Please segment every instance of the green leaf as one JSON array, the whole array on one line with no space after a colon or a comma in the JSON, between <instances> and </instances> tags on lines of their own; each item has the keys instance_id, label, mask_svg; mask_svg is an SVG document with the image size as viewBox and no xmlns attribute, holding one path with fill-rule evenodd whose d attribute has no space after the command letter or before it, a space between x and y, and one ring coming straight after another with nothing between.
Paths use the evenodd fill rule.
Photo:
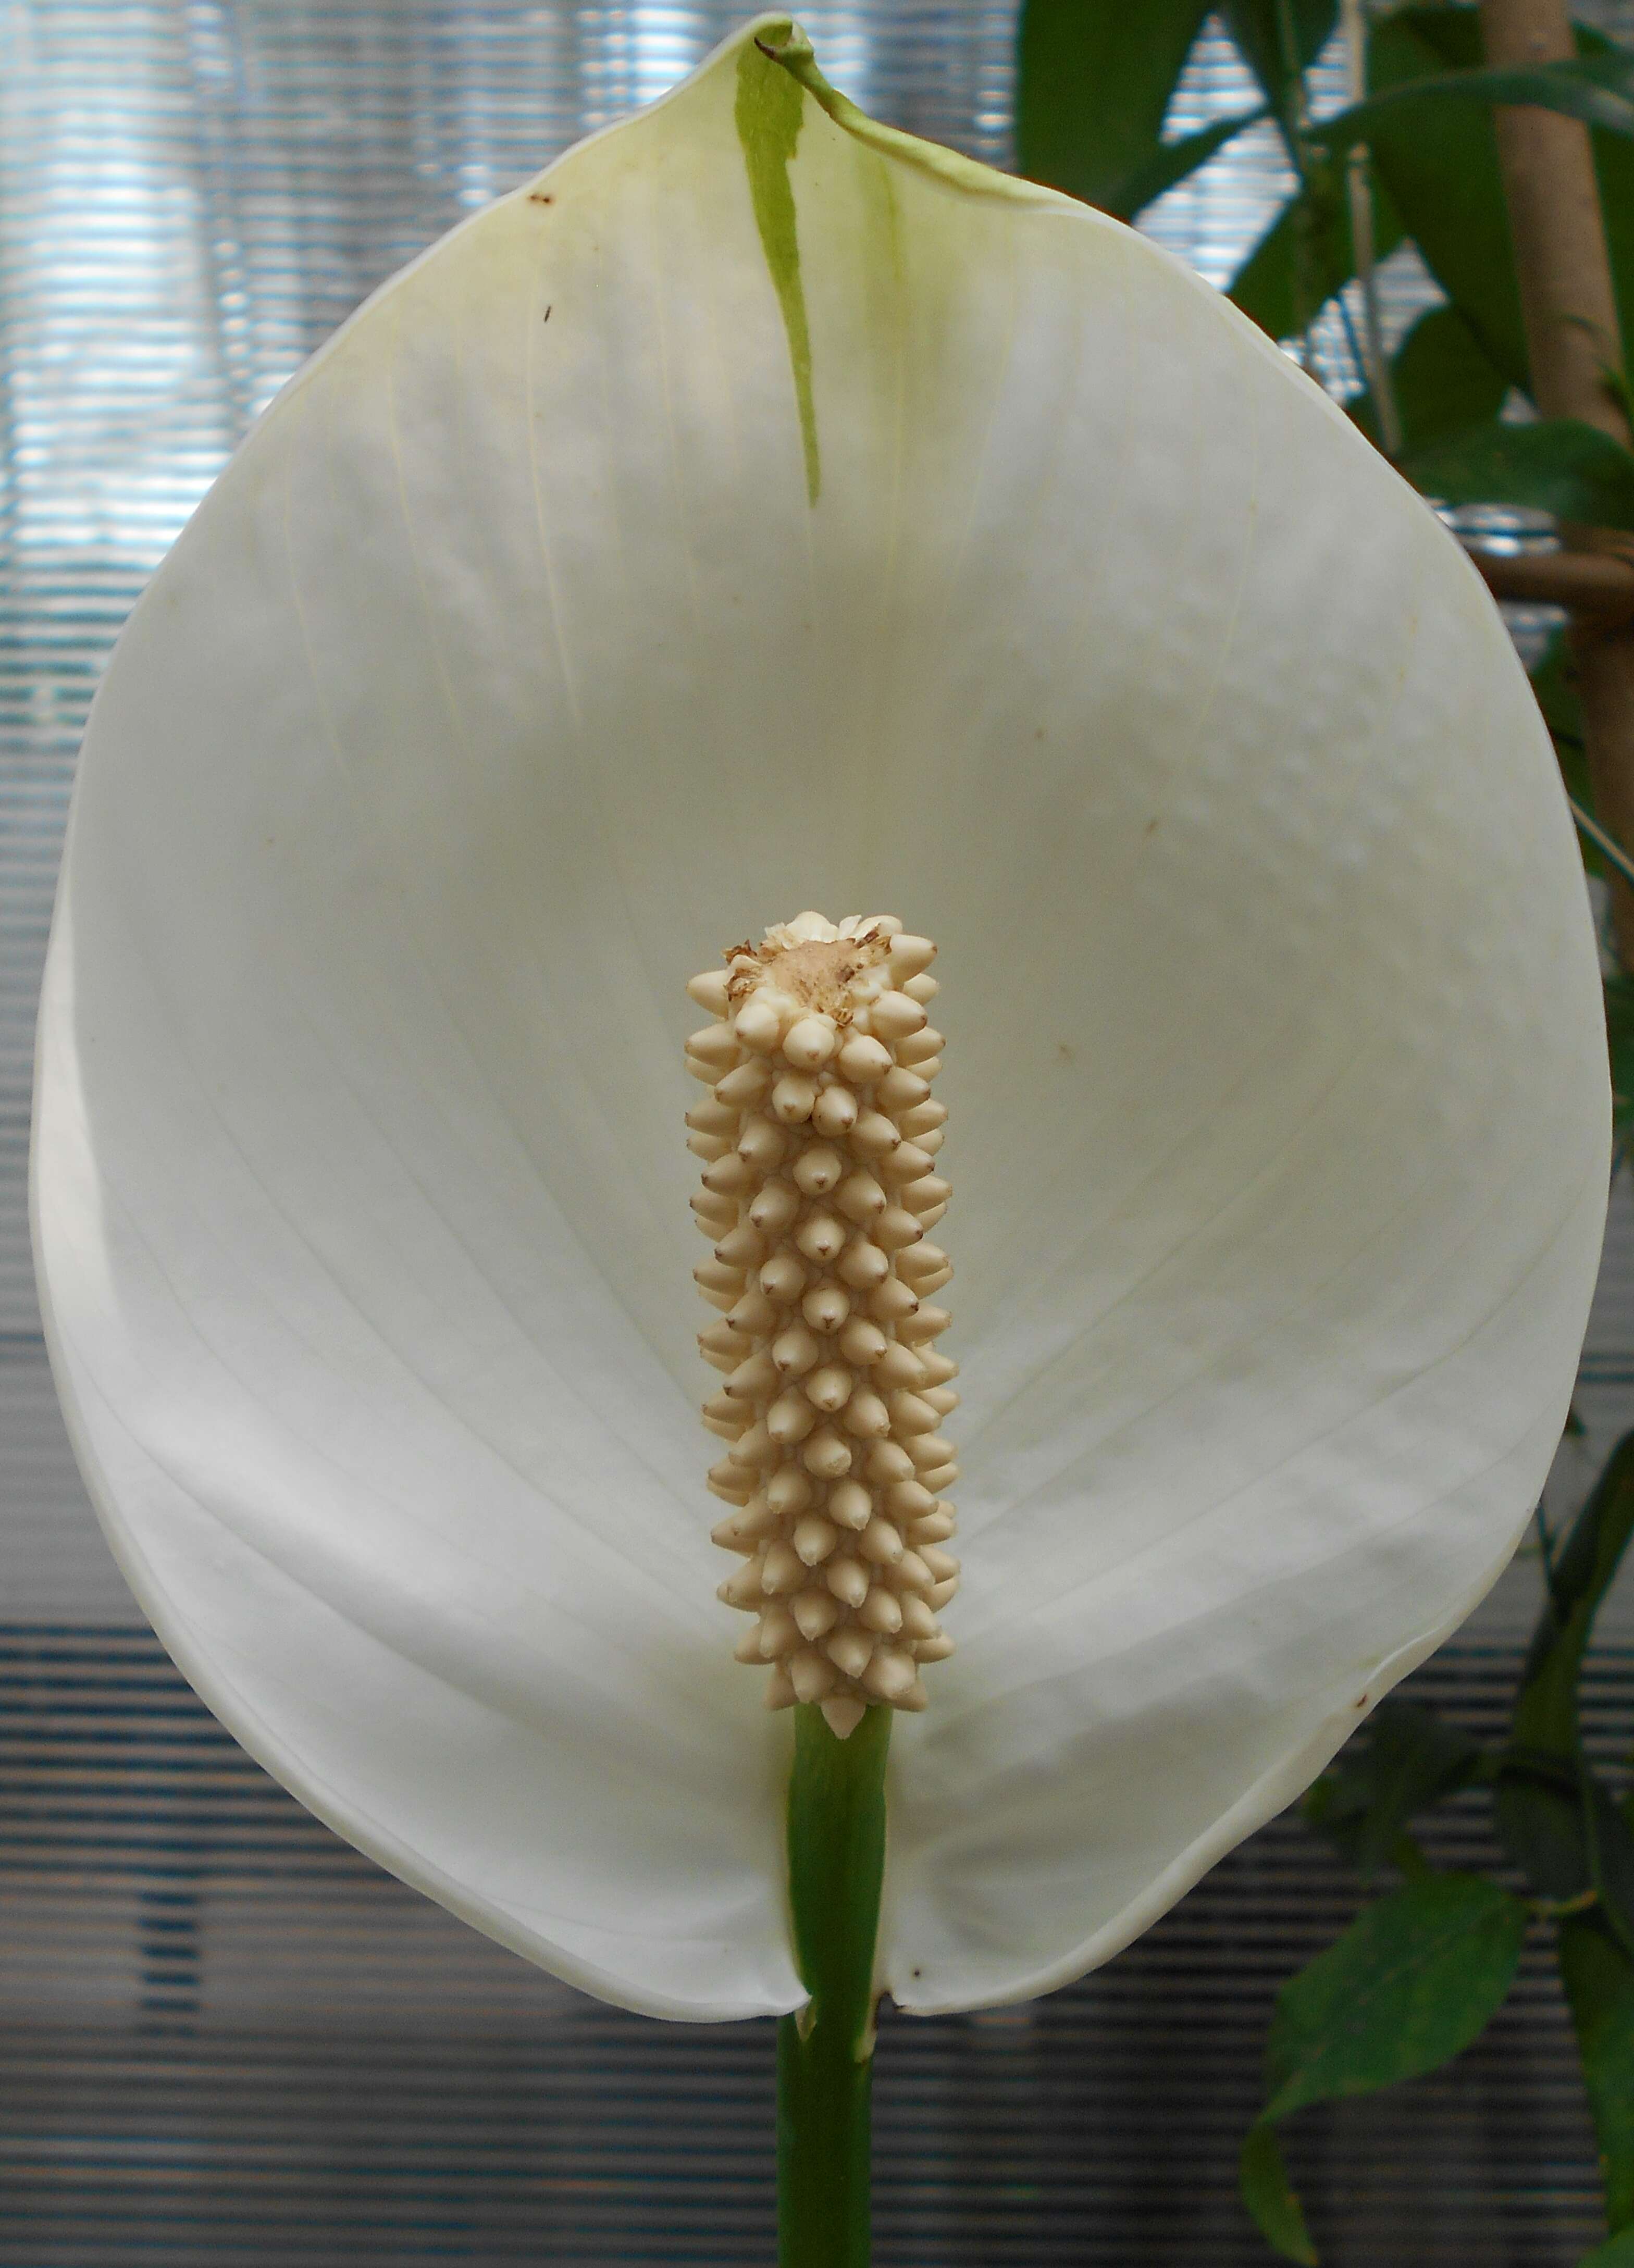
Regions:
<instances>
[{"instance_id":1,"label":"green leaf","mask_svg":"<svg viewBox=\"0 0 1634 2268\"><path fill-rule=\"evenodd\" d=\"M1431 309L1416 322L1391 361L1392 383L1402 424L1403 454L1410 455L1498 417L1508 390L1507 381L1490 362L1471 327L1455 307L1446 306ZM1370 397L1363 394L1350 407L1350 413L1372 438L1377 439Z\"/></svg>"},{"instance_id":2,"label":"green leaf","mask_svg":"<svg viewBox=\"0 0 1634 2268\"><path fill-rule=\"evenodd\" d=\"M1563 518L1616 527L1634 527L1634 453L1598 429L1579 419L1558 419L1513 425L1496 419L1403 458L1400 468L1424 493L1446 504L1504 503L1554 513Z\"/></svg>"},{"instance_id":3,"label":"green leaf","mask_svg":"<svg viewBox=\"0 0 1634 2268\"><path fill-rule=\"evenodd\" d=\"M1489 113L1475 104L1453 104L1428 133L1388 115L1380 118L1370 144L1375 167L1438 281L1470 322L1495 365L1515 385L1529 388L1528 364L1496 144ZM1483 62L1476 11L1464 7L1413 7L1395 13L1374 27L1369 44L1369 88L1377 94L1435 73L1472 69ZM1611 261L1626 335L1634 319L1634 145L1623 133L1595 132L1593 137ZM1592 61L1622 55L1603 35L1580 24L1573 28L1580 57Z\"/></svg>"},{"instance_id":4,"label":"green leaf","mask_svg":"<svg viewBox=\"0 0 1634 2268\"><path fill-rule=\"evenodd\" d=\"M1530 673L1533 688L1546 724L1557 742L1564 740L1581 747L1582 723L1572 652L1564 629L1555 633L1542 658Z\"/></svg>"},{"instance_id":5,"label":"green leaf","mask_svg":"<svg viewBox=\"0 0 1634 2268\"><path fill-rule=\"evenodd\" d=\"M1268 2104L1241 2146L1240 2181L1244 2203L1270 2243L1284 2257L1314 2268L1317 2256L1271 2122L1321 2100L1372 2091L1436 2068L1470 2044L1505 1999L1514 1977L1528 1920L1525 1906L1492 1882L1468 1874L1426 1874L1366 1909L1338 1940L1282 1987L1267 2044ZM1417 1749L1434 1744L1420 1729Z\"/></svg>"},{"instance_id":6,"label":"green leaf","mask_svg":"<svg viewBox=\"0 0 1634 2268\"><path fill-rule=\"evenodd\" d=\"M1123 0L1027 0L1019 34L1016 127L1019 171L1125 217L1135 209L1123 202L1124 185L1154 160L1173 91L1205 13L1206 0L1149 0L1137 11Z\"/></svg>"},{"instance_id":7,"label":"green leaf","mask_svg":"<svg viewBox=\"0 0 1634 2268\"><path fill-rule=\"evenodd\" d=\"M1551 734L1566 792L1592 819L1596 814L1585 746L1573 652L1564 629L1557 631L1529 676L1541 711ZM1586 872L1601 877L1607 873L1607 863L1598 848L1579 829L1579 847ZM1634 1042L1634 992L1630 991L1630 1040ZM1634 1079L1634 1054L1628 1062L1630 1077ZM1608 996L1608 1027L1612 1013L1609 990ZM1634 1101L1634 1086L1630 1086L1630 1096Z\"/></svg>"},{"instance_id":8,"label":"green leaf","mask_svg":"<svg viewBox=\"0 0 1634 2268\"><path fill-rule=\"evenodd\" d=\"M1513 1748L1505 1754L1494 1792L1494 1826L1506 1854L1525 1876L1535 1896L1555 1899L1578 1897L1592 1887L1591 1862L1583 1812L1582 1790L1576 1758Z\"/></svg>"},{"instance_id":9,"label":"green leaf","mask_svg":"<svg viewBox=\"0 0 1634 2268\"><path fill-rule=\"evenodd\" d=\"M1429 133L1403 117L1381 116L1369 144L1373 167L1437 280L1470 324L1486 356L1509 383L1529 386L1527 354L1490 112L1473 104L1449 105ZM1375 26L1368 41L1369 90L1379 94L1446 70L1479 63L1482 52L1475 10L1417 7L1394 14Z\"/></svg>"},{"instance_id":10,"label":"green leaf","mask_svg":"<svg viewBox=\"0 0 1634 2268\"><path fill-rule=\"evenodd\" d=\"M1470 1782L1478 1766L1483 1750L1476 1741L1418 1703L1387 1698L1306 1800L1306 1816L1336 1845L1366 1881L1391 1854L1410 1819L1421 1809Z\"/></svg>"},{"instance_id":11,"label":"green leaf","mask_svg":"<svg viewBox=\"0 0 1634 2268\"><path fill-rule=\"evenodd\" d=\"M1634 1832L1605 1786L1585 1763L1580 1767L1583 1782L1583 1806L1591 1881L1598 1895L1602 1915L1629 1955L1634 1958Z\"/></svg>"},{"instance_id":12,"label":"green leaf","mask_svg":"<svg viewBox=\"0 0 1634 2268\"><path fill-rule=\"evenodd\" d=\"M1606 979L1606 1005L1613 1094L1614 1128L1619 1142L1627 1143L1634 1135L1634 978L1619 973Z\"/></svg>"},{"instance_id":13,"label":"green leaf","mask_svg":"<svg viewBox=\"0 0 1634 2268\"><path fill-rule=\"evenodd\" d=\"M1598 817L1584 738L1573 647L1564 628L1555 631L1542 658L1530 673L1534 691L1553 740L1564 786L1579 810L1592 821ZM1624 992L1623 1063L1619 1084L1616 1027L1611 985L1626 986L1622 976L1608 980L1607 1014L1612 1056L1614 1125L1620 1142L1634 1129L1634 989ZM1603 879L1609 873L1608 861L1594 840L1579 827L1579 845L1586 873ZM1575 1435L1584 1430L1574 1413L1567 1429Z\"/></svg>"},{"instance_id":14,"label":"green leaf","mask_svg":"<svg viewBox=\"0 0 1634 2268\"><path fill-rule=\"evenodd\" d=\"M1283 8L1287 4L1292 18L1298 70L1307 70L1333 33L1337 16L1337 0L1227 0L1220 11L1232 39L1278 115L1287 115L1288 61L1282 28Z\"/></svg>"},{"instance_id":15,"label":"green leaf","mask_svg":"<svg viewBox=\"0 0 1634 2268\"><path fill-rule=\"evenodd\" d=\"M1596 1612L1617 1571L1634 1529L1634 1431L1621 1439L1549 1569L1548 1594L1529 1648L1495 1795L1495 1823L1506 1851L1540 1896L1569 1899L1593 1887L1600 1891L1614 1928L1627 1931L1634 1950L1634 1859L1625 1823L1616 1815L1581 1755L1577 1687Z\"/></svg>"},{"instance_id":16,"label":"green leaf","mask_svg":"<svg viewBox=\"0 0 1634 2268\"><path fill-rule=\"evenodd\" d=\"M1318 2268L1318 2256L1312 2241L1299 2198L1290 2183L1278 2139L1270 2125L1261 2122L1251 2128L1242 2145L1240 2161L1240 2190L1245 2205L1267 2241L1284 2257L1302 2264L1302 2268Z\"/></svg>"},{"instance_id":17,"label":"green leaf","mask_svg":"<svg viewBox=\"0 0 1634 2268\"><path fill-rule=\"evenodd\" d=\"M1520 69L1472 69L1444 73L1402 84L1360 102L1309 129L1309 139L1336 158L1359 143L1370 142L1385 126L1435 134L1449 106L1455 104L1527 106L1549 109L1616 135L1634 136L1634 85L1626 57L1600 55Z\"/></svg>"},{"instance_id":18,"label":"green leaf","mask_svg":"<svg viewBox=\"0 0 1634 2268\"><path fill-rule=\"evenodd\" d=\"M1438 2067L1470 2044L1500 2007L1513 1983L1528 1918L1526 1906L1494 1883L1472 1874L1426 1874L1367 1908L1337 1941L1282 1988L1267 2047L1269 2098L1262 2117L1274 2120L1318 2101L1375 2090Z\"/></svg>"},{"instance_id":19,"label":"green leaf","mask_svg":"<svg viewBox=\"0 0 1634 2268\"><path fill-rule=\"evenodd\" d=\"M1578 2268L1634 2268L1634 2230L1625 2230L1585 2257Z\"/></svg>"},{"instance_id":20,"label":"green leaf","mask_svg":"<svg viewBox=\"0 0 1634 2268\"><path fill-rule=\"evenodd\" d=\"M1597 133L1592 136L1605 229L1624 344L1634 333L1634 144L1625 136ZM1611 392L1627 396L1627 388L1621 372L1607 373ZM1578 27L1579 46L1590 45L1598 36Z\"/></svg>"},{"instance_id":21,"label":"green leaf","mask_svg":"<svg viewBox=\"0 0 1634 2268\"><path fill-rule=\"evenodd\" d=\"M1578 1751L1577 1683L1598 1609L1616 1575L1634 1528L1634 1430L1620 1440L1554 1561L1547 1598L1531 1643L1512 1727L1515 1745L1575 1762Z\"/></svg>"},{"instance_id":22,"label":"green leaf","mask_svg":"<svg viewBox=\"0 0 1634 2268\"><path fill-rule=\"evenodd\" d=\"M1338 176L1323 163L1314 170L1310 186L1290 199L1228 286L1230 298L1276 341L1292 337L1356 274L1349 204ZM1373 186L1375 256L1383 260L1402 240L1403 227L1388 195L1376 178ZM1304 257L1306 290L1300 291L1301 228L1308 231Z\"/></svg>"},{"instance_id":23,"label":"green leaf","mask_svg":"<svg viewBox=\"0 0 1634 2268\"><path fill-rule=\"evenodd\" d=\"M1262 109L1226 117L1176 141L1159 144L1150 158L1125 176L1105 203L1106 209L1128 218L1197 170L1246 127L1257 123L1267 114Z\"/></svg>"},{"instance_id":24,"label":"green leaf","mask_svg":"<svg viewBox=\"0 0 1634 2268\"><path fill-rule=\"evenodd\" d=\"M1587 1913L1564 1918L1559 1926L1558 1956L1562 1980L1573 2021L1597 2141L1608 2230L1634 2235L1634 1962L1597 1915ZM1597 2262L1608 2257L1608 2247L1590 2257ZM1634 2261L1634 2246L1626 2256Z\"/></svg>"}]
</instances>

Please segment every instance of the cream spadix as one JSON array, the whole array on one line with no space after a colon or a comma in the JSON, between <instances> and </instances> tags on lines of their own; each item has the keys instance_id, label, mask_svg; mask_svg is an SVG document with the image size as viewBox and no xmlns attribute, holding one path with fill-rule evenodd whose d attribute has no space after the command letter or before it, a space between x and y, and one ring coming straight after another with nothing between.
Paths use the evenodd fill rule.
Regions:
<instances>
[{"instance_id":1,"label":"cream spadix","mask_svg":"<svg viewBox=\"0 0 1634 2268\"><path fill-rule=\"evenodd\" d=\"M954 1647L935 1616L957 1589L958 1563L944 1547L956 1523L946 1491L959 1471L938 1424L957 1404L956 1366L934 1346L949 1317L927 1301L953 1275L944 1253L923 1241L946 1208L946 1184L930 1170L941 1124L927 1124L929 1078L892 1093L905 1043L930 1037L928 1061L940 1057L924 1006L940 989L928 970L935 947L890 917L848 917L836 924L809 910L690 981L688 993L718 1019L687 1042L688 1068L711 1088L710 1101L688 1113L689 1146L706 1161L698 1223L714 1242L714 1261L693 1270L700 1290L725 1320L698 1340L706 1359L727 1374L723 1390L703 1405L704 1425L732 1445L708 1476L710 1488L735 1508L712 1536L744 1563L718 1589L725 1603L757 1616L735 1659L770 1669L769 1706L817 1702L834 1733L848 1738L872 1702L916 1712L927 1704L917 1665L946 1660Z\"/></svg>"},{"instance_id":2,"label":"cream spadix","mask_svg":"<svg viewBox=\"0 0 1634 2268\"><path fill-rule=\"evenodd\" d=\"M684 974L796 908L897 907L934 936L959 1038L940 1076L907 1035L869 1103L792 1062L775 1084L848 1165L824 1200L849 1238L894 1145L956 1126L961 1595L928 1710L894 1715L880 1974L910 2007L974 2006L1047 1988L1108 1955L1316 1771L1353 1724L1483 1594L1527 1516L1564 1416L1603 1219L1609 1120L1598 975L1580 870L1548 740L1494 608L1446 532L1304 377L1193 275L1100 215L872 127L768 55L791 37L767 18L666 98L469 221L370 301L277 399L201 507L122 634L86 733L41 1009L34 1199L46 1327L77 1453L131 1585L189 1676L249 1749L343 1833L483 1928L587 1989L653 2012L712 2018L798 2006L780 1845L791 1723L734 1662L699 1432L690 1196L732 1228L679 1139ZM832 1336L800 1319L781 1359L820 1370Z\"/></svg>"}]
</instances>

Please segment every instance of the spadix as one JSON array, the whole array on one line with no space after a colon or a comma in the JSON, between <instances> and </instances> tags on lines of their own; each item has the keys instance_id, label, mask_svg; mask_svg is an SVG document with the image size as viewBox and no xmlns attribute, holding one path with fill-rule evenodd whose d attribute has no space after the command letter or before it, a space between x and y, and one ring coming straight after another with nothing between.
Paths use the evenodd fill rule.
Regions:
<instances>
[{"instance_id":1,"label":"spadix","mask_svg":"<svg viewBox=\"0 0 1634 2268\"><path fill-rule=\"evenodd\" d=\"M281 394L200 508L124 630L87 730L41 1007L34 1193L42 1303L75 1448L131 1586L190 1678L248 1749L336 1829L476 1925L589 1991L652 2013L711 2019L796 2007L781 1838L791 1723L736 1662L697 1419L696 1174L677 1125L738 1073L688 1086L680 985L799 909L894 908L936 939L957 1039L936 1086L957 1196L961 1582L951 1653L894 1727L880 1975L915 2009L994 2003L1056 1985L1115 1951L1316 1772L1353 1726L1482 1596L1528 1515L1564 1418L1604 1217L1609 1121L1598 972L1581 873L1548 740L1497 614L1446 532L1306 379L1200 281L1120 225L861 121L816 81L784 22L767 18L673 92L467 223L372 298ZM821 1036L790 1027L759 1128L828 1127ZM827 1316L754 1336L844 1445ZM848 1245L874 1202L859 1099L828 1210ZM908 1027L889 1041L904 1080L928 1077ZM923 1151L940 1120L879 1113Z\"/></svg>"},{"instance_id":2,"label":"spadix","mask_svg":"<svg viewBox=\"0 0 1634 2268\"><path fill-rule=\"evenodd\" d=\"M809 911L692 980L688 990L720 1016L688 1042L688 1068L711 1088L710 1105L689 1115L690 1146L706 1160L698 1222L714 1241L714 1260L693 1271L703 1296L726 1314L699 1346L727 1378L703 1411L704 1424L731 1443L709 1486L736 1508L712 1536L744 1559L718 1595L758 1618L735 1653L747 1666L773 1665L768 1705L816 1703L836 1736L849 1738L870 1705L919 1711L927 1702L917 1666L947 1659L953 1645L935 1617L957 1588L958 1563L944 1547L955 1525L946 1490L959 1469L938 1424L957 1404L953 1364L933 1345L949 1319L927 1296L951 1278L951 1263L924 1236L946 1209L947 1185L931 1168L945 1110L929 1094L941 1053L924 1007L940 988L927 969L935 947L890 917L849 917L836 925Z\"/></svg>"}]
</instances>

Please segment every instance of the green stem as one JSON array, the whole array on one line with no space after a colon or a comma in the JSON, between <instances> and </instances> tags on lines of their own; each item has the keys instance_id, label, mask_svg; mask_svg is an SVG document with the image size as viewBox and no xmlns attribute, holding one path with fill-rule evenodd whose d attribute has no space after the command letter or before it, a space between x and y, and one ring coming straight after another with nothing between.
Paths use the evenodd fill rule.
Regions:
<instances>
[{"instance_id":1,"label":"green stem","mask_svg":"<svg viewBox=\"0 0 1634 2268\"><path fill-rule=\"evenodd\" d=\"M1351 348L1367 386L1373 409L1375 427L1383 453L1394 461L1402 453L1403 434L1389 361L1384 349L1382 317L1377 281L1370 153L1365 143L1352 147L1344 162L1354 270L1361 292L1363 313L1362 340ZM1346 51L1349 100L1354 105L1366 99L1368 30L1365 0L1341 0L1341 20ZM1342 292L1338 303L1343 311L1345 302Z\"/></svg>"},{"instance_id":2,"label":"green stem","mask_svg":"<svg viewBox=\"0 0 1634 2268\"><path fill-rule=\"evenodd\" d=\"M892 1712L871 1705L847 1740L836 1739L815 1704L797 1706L795 1756L790 1787L787 1843L791 1914L797 1963L811 1997L805 2010L780 2021L778 2038L779 2268L869 2268L870 2102L876 1999L873 1970L885 1846L885 1773Z\"/></svg>"},{"instance_id":3,"label":"green stem","mask_svg":"<svg viewBox=\"0 0 1634 2268\"><path fill-rule=\"evenodd\" d=\"M1292 294L1296 334L1299 340L1301 366L1314 375L1310 329L1315 311L1316 216L1315 201L1317 191L1308 142L1306 88L1292 0L1277 0L1275 17L1281 79L1279 116L1284 140L1299 180L1299 195L1293 213Z\"/></svg>"}]
</instances>

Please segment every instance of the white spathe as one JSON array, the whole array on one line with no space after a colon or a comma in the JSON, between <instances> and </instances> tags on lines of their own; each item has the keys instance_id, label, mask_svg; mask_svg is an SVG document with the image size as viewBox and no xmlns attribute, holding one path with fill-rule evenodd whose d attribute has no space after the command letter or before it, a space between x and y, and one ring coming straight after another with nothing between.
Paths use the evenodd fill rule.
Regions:
<instances>
[{"instance_id":1,"label":"white spathe","mask_svg":"<svg viewBox=\"0 0 1634 2268\"><path fill-rule=\"evenodd\" d=\"M687 975L798 908L890 909L940 941L948 1064L965 1579L931 1711L895 1727L883 1975L909 2008L994 2003L1059 1984L1118 1948L1314 1773L1368 1706L1472 1607L1511 1552L1562 1427L1604 1218L1609 1117L1597 969L1582 877L1549 743L1495 609L1448 535L1314 387L1213 291L1129 230L1054 195L872 141L806 96L789 174L799 261L768 266L734 114L786 119L791 79L740 34L672 94L461 227L371 299L277 399L206 499L130 620L95 705L80 770L42 1009L35 1166L37 1247L52 1350L78 1454L129 1582L189 1678L252 1752L341 1832L476 1925L574 1983L637 2010L708 2019L797 2005L780 1862L788 1729L736 1664L704 1486L683 1071ZM813 428L804 438L790 349L808 325ZM761 148L762 217L783 178Z\"/></svg>"}]
</instances>

